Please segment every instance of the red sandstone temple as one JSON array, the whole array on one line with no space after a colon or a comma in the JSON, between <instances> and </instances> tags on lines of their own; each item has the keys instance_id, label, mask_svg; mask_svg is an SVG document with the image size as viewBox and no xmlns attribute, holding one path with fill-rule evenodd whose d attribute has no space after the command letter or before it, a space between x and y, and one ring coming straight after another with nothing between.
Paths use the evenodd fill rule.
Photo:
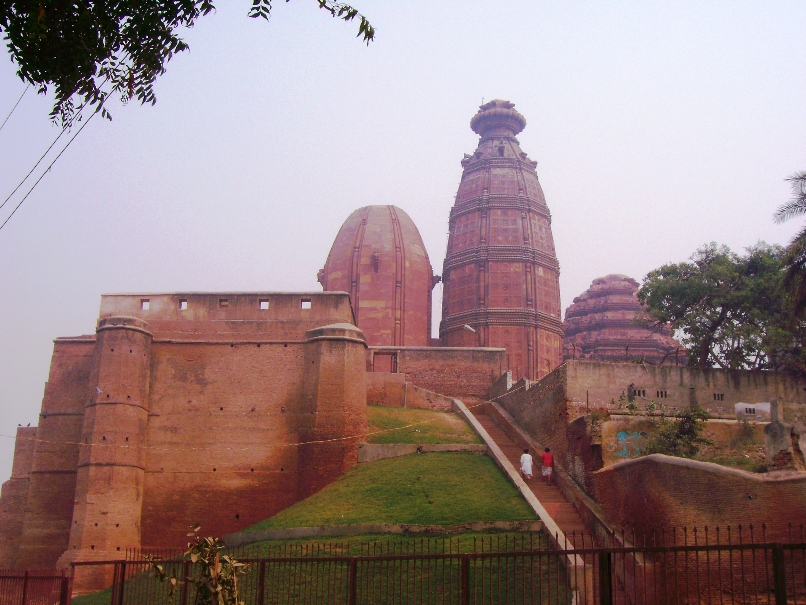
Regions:
<instances>
[{"instance_id":1,"label":"red sandstone temple","mask_svg":"<svg viewBox=\"0 0 806 605\"><path fill-rule=\"evenodd\" d=\"M506 348L508 366L515 378L539 379L561 364L563 332L560 317L559 265L555 252L551 227L551 216L535 170L537 162L530 160L520 147L516 135L524 129L527 120L508 101L494 100L482 106L471 121L471 129L481 136L476 151L462 160L464 170L449 221L449 238L442 279L444 283L440 337L444 346L485 346Z\"/></svg>"},{"instance_id":2,"label":"red sandstone temple","mask_svg":"<svg viewBox=\"0 0 806 605\"><path fill-rule=\"evenodd\" d=\"M684 348L667 330L659 331L639 322L642 306L637 296L639 285L637 281L624 275L612 274L593 280L589 289L576 298L566 311L564 325L565 332L564 351L564 360L589 360L618 362L631 361L642 361L653 364L686 364Z\"/></svg>"}]
</instances>

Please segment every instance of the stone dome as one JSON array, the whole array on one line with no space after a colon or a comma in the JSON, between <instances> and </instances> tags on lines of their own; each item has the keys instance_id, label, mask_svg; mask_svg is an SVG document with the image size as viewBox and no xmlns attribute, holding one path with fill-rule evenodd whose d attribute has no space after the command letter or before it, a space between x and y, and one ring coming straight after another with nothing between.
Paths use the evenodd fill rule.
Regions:
<instances>
[{"instance_id":1,"label":"stone dome","mask_svg":"<svg viewBox=\"0 0 806 605\"><path fill-rule=\"evenodd\" d=\"M363 331L369 346L428 346L430 337L432 288L440 279L435 277L419 231L409 216L401 209L392 205L372 205L355 210L346 220L337 234L324 267L318 274L318 279L325 291L344 291L350 294L357 327Z\"/></svg>"},{"instance_id":2,"label":"stone dome","mask_svg":"<svg viewBox=\"0 0 806 605\"><path fill-rule=\"evenodd\" d=\"M566 310L564 325L565 334L564 345L564 358L606 361L629 361L642 360L649 363L685 364L685 353L681 344L673 338L668 330L658 331L637 321L642 313L642 306L637 296L639 285L636 280L624 275L613 274L593 280L589 289L573 300L573 304Z\"/></svg>"}]
</instances>

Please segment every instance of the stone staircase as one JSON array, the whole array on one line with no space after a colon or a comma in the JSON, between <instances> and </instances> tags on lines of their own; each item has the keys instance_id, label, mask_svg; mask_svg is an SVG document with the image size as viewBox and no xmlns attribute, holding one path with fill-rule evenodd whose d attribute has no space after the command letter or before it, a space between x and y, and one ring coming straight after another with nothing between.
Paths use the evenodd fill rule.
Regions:
<instances>
[{"instance_id":1,"label":"stone staircase","mask_svg":"<svg viewBox=\"0 0 806 605\"><path fill-rule=\"evenodd\" d=\"M580 536L589 532L575 507L565 497L556 485L546 485L540 473L540 462L539 453L532 452L535 462L535 476L527 484L531 490L563 532L571 543L576 533L578 542ZM493 439L516 469L520 470L520 458L523 451L494 421L490 416L476 412L475 417Z\"/></svg>"},{"instance_id":2,"label":"stone staircase","mask_svg":"<svg viewBox=\"0 0 806 605\"><path fill-rule=\"evenodd\" d=\"M565 535L568 542L568 548L589 548L593 546L589 531L574 505L567 500L556 484L546 485L540 471L540 464L539 453L531 452L535 459L534 476L530 481L526 481L527 485ZM516 469L520 470L520 457L523 451L496 423L492 417L483 413L482 409L476 408L474 415L476 419L482 426ZM613 601L613 605L629 605L629 600L620 581L615 577Z\"/></svg>"}]
</instances>

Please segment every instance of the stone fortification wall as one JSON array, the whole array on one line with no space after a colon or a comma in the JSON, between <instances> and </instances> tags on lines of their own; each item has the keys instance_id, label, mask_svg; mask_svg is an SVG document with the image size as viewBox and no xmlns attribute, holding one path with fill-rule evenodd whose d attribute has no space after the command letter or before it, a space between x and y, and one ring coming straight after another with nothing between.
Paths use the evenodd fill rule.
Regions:
<instances>
[{"instance_id":1,"label":"stone fortification wall","mask_svg":"<svg viewBox=\"0 0 806 605\"><path fill-rule=\"evenodd\" d=\"M696 405L708 410L712 416L735 417L735 404L767 402L776 399L784 405L806 403L806 381L785 373L762 371L734 371L667 366L655 366L639 364L576 361L567 363L567 396L571 415L577 416L596 409L614 410L620 397L629 398L631 386L634 399L640 409L652 399L674 411Z\"/></svg>"},{"instance_id":2,"label":"stone fortification wall","mask_svg":"<svg viewBox=\"0 0 806 605\"><path fill-rule=\"evenodd\" d=\"M467 398L488 398L491 384L506 370L506 350L493 348L425 347L369 347L366 368L371 372L394 372L404 374L406 381L424 389L450 397Z\"/></svg>"},{"instance_id":3,"label":"stone fortification wall","mask_svg":"<svg viewBox=\"0 0 806 605\"><path fill-rule=\"evenodd\" d=\"M367 403L372 404L393 407L440 410L447 411L452 410L453 402L451 398L421 388L413 384L406 382L404 373L370 372L367 375Z\"/></svg>"},{"instance_id":4,"label":"stone fortification wall","mask_svg":"<svg viewBox=\"0 0 806 605\"><path fill-rule=\"evenodd\" d=\"M23 525L18 542L0 533L0 553L15 553L3 566L50 567L78 559L115 558L128 547L184 546L188 525L199 522L211 534L220 535L239 530L273 514L326 485L357 461L358 445L366 436L366 349L362 333L354 326L347 294L270 294L146 295L103 297L97 336L57 340L36 437L23 519L13 512L13 522ZM0 510L13 510L14 490L3 489ZM26 457L27 441L18 442L18 457Z\"/></svg>"},{"instance_id":5,"label":"stone fortification wall","mask_svg":"<svg viewBox=\"0 0 806 605\"><path fill-rule=\"evenodd\" d=\"M648 531L687 526L732 526L734 532L740 523L745 531L753 523L756 532L760 532L761 524L766 523L768 541L785 539L790 521L795 528L806 521L806 474L785 472L760 475L707 463L654 454L643 458L623 462L596 472L591 477L594 495L611 521L616 525L634 526Z\"/></svg>"},{"instance_id":6,"label":"stone fortification wall","mask_svg":"<svg viewBox=\"0 0 806 605\"><path fill-rule=\"evenodd\" d=\"M0 498L0 568L10 567L14 562L18 548L23 526L26 502L30 481L30 475L37 427L18 427L16 434L17 440L13 461L11 477L2 484L2 498Z\"/></svg>"},{"instance_id":7,"label":"stone fortification wall","mask_svg":"<svg viewBox=\"0 0 806 605\"><path fill-rule=\"evenodd\" d=\"M616 398L632 384L632 391L646 390L646 401L657 391L667 391L671 409L706 400L714 391L725 396L718 403L731 410L737 401L751 403L780 399L784 401L784 415L795 419L803 417L804 382L789 375L769 372L729 372L725 371L568 361L537 383L511 383L507 376L500 377L492 389L497 401L530 436L554 450L558 462L578 484L599 502L613 523L634 525L650 529L678 525L771 522L782 519L800 522L806 514L803 497L806 486L806 474L753 474L712 464L656 455L616 463L615 450L602 451L622 433L645 433L647 418L629 417L623 422L614 420L598 435L593 421L597 412L618 408L609 399ZM749 437L739 435L747 427L731 421L711 420L706 430L711 439L728 447L739 438L746 438L760 446L764 424L752 424ZM638 455L639 442L625 445L633 448L625 457ZM742 518L744 506L752 502L752 514ZM702 403L702 407L719 416L723 411ZM643 395L635 394L635 402L640 406ZM603 454L610 466L602 470Z\"/></svg>"}]
</instances>

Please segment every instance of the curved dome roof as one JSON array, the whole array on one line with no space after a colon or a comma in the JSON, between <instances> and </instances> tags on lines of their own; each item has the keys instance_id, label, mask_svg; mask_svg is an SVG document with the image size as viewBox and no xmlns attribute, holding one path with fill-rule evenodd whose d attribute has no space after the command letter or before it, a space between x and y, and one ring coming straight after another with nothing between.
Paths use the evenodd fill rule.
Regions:
<instances>
[{"instance_id":1,"label":"curved dome roof","mask_svg":"<svg viewBox=\"0 0 806 605\"><path fill-rule=\"evenodd\" d=\"M417 228L405 211L393 205L373 205L357 209L348 217L337 234L324 267L319 273L318 278L325 291L345 291L350 294L357 326L364 332L368 344L374 346L428 346L430 337L431 311L431 290L438 280L434 275L424 244Z\"/></svg>"},{"instance_id":2,"label":"curved dome roof","mask_svg":"<svg viewBox=\"0 0 806 605\"><path fill-rule=\"evenodd\" d=\"M658 331L637 321L643 308L637 296L639 285L637 281L625 275L613 274L593 280L589 289L574 299L573 303L566 311L564 325L565 334L564 345L564 359L584 359L604 361L629 361L638 359L653 363L686 363L682 345L666 330Z\"/></svg>"}]
</instances>

